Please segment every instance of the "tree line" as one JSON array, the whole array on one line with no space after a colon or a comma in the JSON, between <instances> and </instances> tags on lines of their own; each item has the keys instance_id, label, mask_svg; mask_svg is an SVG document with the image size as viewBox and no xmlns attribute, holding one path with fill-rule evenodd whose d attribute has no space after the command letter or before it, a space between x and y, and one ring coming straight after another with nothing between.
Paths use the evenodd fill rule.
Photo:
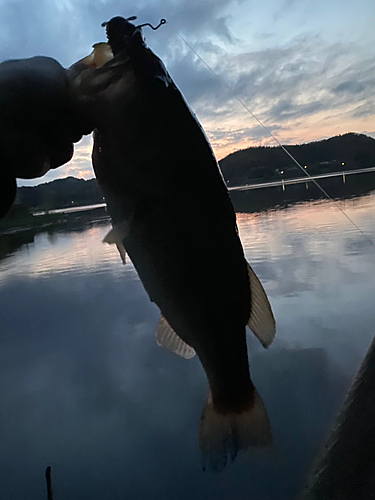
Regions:
<instances>
[{"instance_id":1,"label":"tree line","mask_svg":"<svg viewBox=\"0 0 375 500\"><path fill-rule=\"evenodd\" d=\"M299 145L285 146L288 150L307 171L313 175L321 173L370 167L375 166L375 140L363 134L349 133L327 139ZM302 176L302 172L280 147L251 147L246 149L234 152L219 162L225 180L228 186L239 185L256 182L263 182L286 178L292 178ZM18 189L17 201L30 209L48 211L52 209L101 203L105 200L95 179L87 180L68 177L33 187L22 187Z\"/></svg>"}]
</instances>

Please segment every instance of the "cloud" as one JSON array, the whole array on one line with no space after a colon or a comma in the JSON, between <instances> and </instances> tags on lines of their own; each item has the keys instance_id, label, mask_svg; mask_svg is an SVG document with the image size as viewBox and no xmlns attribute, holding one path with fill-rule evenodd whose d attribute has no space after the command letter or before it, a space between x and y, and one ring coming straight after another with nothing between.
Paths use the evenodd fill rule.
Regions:
<instances>
[{"instance_id":1,"label":"cloud","mask_svg":"<svg viewBox=\"0 0 375 500\"><path fill-rule=\"evenodd\" d=\"M371 78L375 78L375 65L369 63L366 57L356 59L354 55L359 48L352 44L335 43L328 46L317 36L297 38L283 46L225 56L222 48L211 40L198 48L205 59L209 60L217 76L210 71L184 43L181 39L175 39L175 49L170 49L168 69L204 127L218 158L221 158L237 149L241 149L254 145L270 145L275 144L268 131L260 126L235 97L240 98L271 132L278 133L279 140L288 143L311 140L352 130L361 131L361 126L355 124L360 120L371 117L374 112L374 101L371 95ZM77 155L67 171L71 176L76 171L84 171L84 176L90 175L90 161L88 152L82 157ZM341 125L347 121L347 127L330 133L329 127L338 120L339 115ZM322 120L328 129L323 130Z\"/></svg>"},{"instance_id":2,"label":"cloud","mask_svg":"<svg viewBox=\"0 0 375 500\"><path fill-rule=\"evenodd\" d=\"M269 18L283 14L306 16L306 12L293 0L285 0L280 11L273 4L265 23L255 27L259 32L257 50L249 48L246 32L236 31L232 12L239 12L250 19L255 13L253 8L235 0L201 1L172 0L131 2L125 6L118 0L90 3L83 0L74 3L70 1L24 0L17 2L6 0L3 4L2 18L0 22L0 58L4 59L42 54L55 57L66 67L89 52L92 44L105 38L101 22L115 15L137 15L139 23L148 22L157 23L162 16L169 22L157 32L145 28L144 33L150 46L161 57L210 137L214 136L218 130L228 130L227 145L231 144L234 149L250 143L255 139L250 133L257 125L235 99L238 95L265 125L279 129L281 140L308 140L351 130L361 131L374 128L372 116L374 109L371 85L375 78L375 66L368 49L360 40L354 43L351 37L329 40L330 32L323 35L319 31L302 32L297 36L280 37L270 33ZM86 145L77 145L75 158L68 166L48 175L47 179L65 175L90 175L90 162L88 153L84 153ZM179 35L186 39L218 76L214 75L184 42ZM242 142L234 145L232 130L242 130ZM220 157L230 151L215 144L215 152ZM258 139L266 140L267 132Z\"/></svg>"},{"instance_id":3,"label":"cloud","mask_svg":"<svg viewBox=\"0 0 375 500\"><path fill-rule=\"evenodd\" d=\"M91 135L84 137L75 147L75 153L72 161L68 163L69 175L82 178L90 178L94 176L91 161L91 156L93 140Z\"/></svg>"},{"instance_id":4,"label":"cloud","mask_svg":"<svg viewBox=\"0 0 375 500\"><path fill-rule=\"evenodd\" d=\"M282 139L296 140L295 130L303 124L313 130L320 126L323 120L328 120L331 125L339 117L342 126L347 122L348 129L339 130L343 132L356 128L353 120L371 116L374 109L372 94L372 82L375 78L375 65L367 59L366 52L362 53L359 47L352 43L335 43L328 45L318 37L312 35L297 38L283 46L248 52L244 52L220 59L212 68L219 76L215 77L198 59L192 60L187 53L182 62L172 63L171 70L183 82L183 67L189 75L187 94L190 102L204 125L209 136L216 135L215 123L221 123L221 129L228 129L228 145L232 129L240 130L241 126L244 134L253 128L248 124L254 119L232 99L237 96L268 126L275 130L275 124L282 127ZM315 138L323 136L317 130ZM360 121L356 127L361 128ZM266 131L262 137L268 136ZM184 92L184 83L181 87Z\"/></svg>"},{"instance_id":5,"label":"cloud","mask_svg":"<svg viewBox=\"0 0 375 500\"><path fill-rule=\"evenodd\" d=\"M267 130L259 125L255 125L254 127L248 127L235 129L219 128L210 129L207 133L208 138L214 150L220 153L218 156L220 159L235 151L257 145L268 146L274 146L275 142ZM275 135L279 131L283 131L283 127L278 125L271 125L267 128Z\"/></svg>"},{"instance_id":6,"label":"cloud","mask_svg":"<svg viewBox=\"0 0 375 500\"><path fill-rule=\"evenodd\" d=\"M341 83L334 88L332 90L333 93L345 93L345 92L356 95L357 94L361 93L366 87L367 86L363 83L356 81L346 81Z\"/></svg>"},{"instance_id":7,"label":"cloud","mask_svg":"<svg viewBox=\"0 0 375 500\"><path fill-rule=\"evenodd\" d=\"M105 39L105 33L100 23L117 15L136 15L140 23L147 22L155 23L162 17L166 17L169 23L168 28L163 28L164 34L155 38L163 39L158 44L164 56L168 50L165 46L166 37L175 36L176 32L195 37L215 37L231 44L234 38L228 25L228 16L223 14L226 8L235 2L231 0L205 1L193 0L188 2L181 0L170 0L146 2L129 1L124 9L123 2L111 0L93 3L82 0L73 3L69 0L23 0L16 2L5 0L2 6L0 58L5 59L40 54L47 54L55 57L64 64L71 64L77 55L82 56L82 49L88 51L94 42ZM144 34L153 38L153 34L147 27Z\"/></svg>"}]
</instances>

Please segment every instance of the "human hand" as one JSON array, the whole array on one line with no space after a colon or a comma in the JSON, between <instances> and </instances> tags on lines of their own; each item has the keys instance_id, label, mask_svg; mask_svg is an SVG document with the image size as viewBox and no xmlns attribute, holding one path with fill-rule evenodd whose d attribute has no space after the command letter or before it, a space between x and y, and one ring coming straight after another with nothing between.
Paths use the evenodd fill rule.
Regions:
<instances>
[{"instance_id":1,"label":"human hand","mask_svg":"<svg viewBox=\"0 0 375 500\"><path fill-rule=\"evenodd\" d=\"M0 165L0 218L5 215L13 202L16 194L16 177L28 179L42 176L50 169L56 168L66 163L72 158L74 150L73 143L78 142L84 134L90 133L94 128L76 100L75 94L72 88L70 74L56 60L46 57L34 57L27 59L6 61L0 64L0 143L2 158Z\"/></svg>"}]
</instances>

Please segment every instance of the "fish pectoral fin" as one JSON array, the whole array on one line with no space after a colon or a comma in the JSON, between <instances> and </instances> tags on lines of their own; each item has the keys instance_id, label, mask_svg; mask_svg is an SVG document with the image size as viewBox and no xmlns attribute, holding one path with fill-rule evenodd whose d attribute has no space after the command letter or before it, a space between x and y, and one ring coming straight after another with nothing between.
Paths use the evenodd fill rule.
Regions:
<instances>
[{"instance_id":1,"label":"fish pectoral fin","mask_svg":"<svg viewBox=\"0 0 375 500\"><path fill-rule=\"evenodd\" d=\"M251 311L249 320L247 324L251 330L265 348L269 347L273 340L276 332L275 321L270 304L265 291L261 283L249 264L247 264L250 285L251 297Z\"/></svg>"},{"instance_id":2,"label":"fish pectoral fin","mask_svg":"<svg viewBox=\"0 0 375 500\"><path fill-rule=\"evenodd\" d=\"M171 327L166 319L161 315L157 326L156 335L156 341L157 345L165 348L186 359L189 359L195 356L195 350L180 338L176 333Z\"/></svg>"},{"instance_id":3,"label":"fish pectoral fin","mask_svg":"<svg viewBox=\"0 0 375 500\"><path fill-rule=\"evenodd\" d=\"M123 264L126 264L126 252L120 237L118 231L114 226L107 234L103 239L103 243L112 244L116 244L116 246L119 252Z\"/></svg>"}]
</instances>

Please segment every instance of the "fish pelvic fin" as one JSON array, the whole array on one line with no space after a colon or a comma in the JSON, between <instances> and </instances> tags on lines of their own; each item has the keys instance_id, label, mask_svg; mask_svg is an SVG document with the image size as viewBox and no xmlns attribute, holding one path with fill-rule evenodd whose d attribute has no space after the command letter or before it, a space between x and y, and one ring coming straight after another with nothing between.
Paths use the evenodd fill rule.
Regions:
<instances>
[{"instance_id":1,"label":"fish pelvic fin","mask_svg":"<svg viewBox=\"0 0 375 500\"><path fill-rule=\"evenodd\" d=\"M157 326L156 335L156 342L158 345L163 347L186 359L189 359L195 356L195 350L189 345L180 338L172 328L164 317L165 316L161 315Z\"/></svg>"},{"instance_id":2,"label":"fish pelvic fin","mask_svg":"<svg viewBox=\"0 0 375 500\"><path fill-rule=\"evenodd\" d=\"M116 228L112 228L103 239L102 241L103 243L112 244L116 244L117 249L119 253L123 264L125 265L126 263L126 252L118 232Z\"/></svg>"},{"instance_id":3,"label":"fish pelvic fin","mask_svg":"<svg viewBox=\"0 0 375 500\"><path fill-rule=\"evenodd\" d=\"M253 403L250 409L240 412L228 412L222 413L217 411L213 404L211 392L210 392L202 413L200 420L198 439L201 453L203 470L209 469L214 472L219 472L223 470L228 462L232 462L236 457L239 451L247 451L257 448L271 448L273 443L271 427L267 413L263 401L258 393L254 388L254 398Z\"/></svg>"},{"instance_id":4,"label":"fish pelvic fin","mask_svg":"<svg viewBox=\"0 0 375 500\"><path fill-rule=\"evenodd\" d=\"M250 285L251 297L250 296L251 304L251 310L249 319L247 324L251 330L265 348L268 348L274 339L276 331L275 321L269 300L261 283L249 264L247 264Z\"/></svg>"}]
</instances>

